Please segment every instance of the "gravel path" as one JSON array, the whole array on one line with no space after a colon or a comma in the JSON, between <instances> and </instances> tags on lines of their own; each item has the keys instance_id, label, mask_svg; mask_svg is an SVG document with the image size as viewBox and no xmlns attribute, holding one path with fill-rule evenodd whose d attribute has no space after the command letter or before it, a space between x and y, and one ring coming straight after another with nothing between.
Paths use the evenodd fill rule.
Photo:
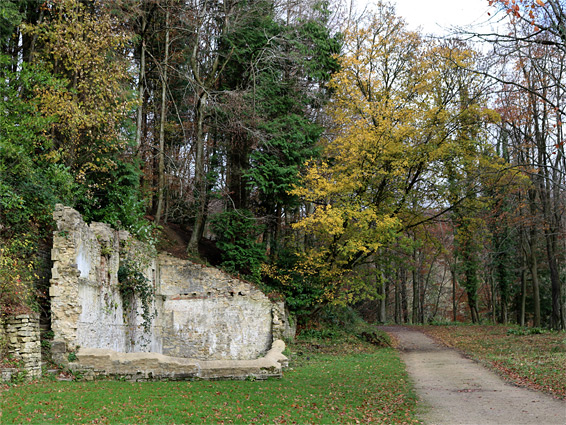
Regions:
<instances>
[{"instance_id":1,"label":"gravel path","mask_svg":"<svg viewBox=\"0 0 566 425\"><path fill-rule=\"evenodd\" d=\"M494 373L471 360L465 358L455 350L439 345L431 338L420 332L402 327L380 327L399 341L401 357L413 382L422 405L421 418L426 424L435 425L439 424L454 425L460 424L481 425L495 424L506 425L532 424L537 425L566 425L566 402L554 399L550 396L527 389L514 386L505 382Z\"/></svg>"}]
</instances>

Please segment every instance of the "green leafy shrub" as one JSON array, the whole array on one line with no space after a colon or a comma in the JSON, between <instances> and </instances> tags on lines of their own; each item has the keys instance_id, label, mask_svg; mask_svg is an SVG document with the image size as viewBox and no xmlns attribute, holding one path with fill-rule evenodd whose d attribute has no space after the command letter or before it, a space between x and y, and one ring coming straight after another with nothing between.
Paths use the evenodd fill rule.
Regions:
<instances>
[{"instance_id":1,"label":"green leafy shrub","mask_svg":"<svg viewBox=\"0 0 566 425\"><path fill-rule=\"evenodd\" d=\"M273 264L262 264L262 280L268 291L273 291L283 295L287 306L292 313L298 318L300 324L302 319L310 315L323 297L323 288L316 275L306 275L297 271L297 261L299 257L295 253L282 249Z\"/></svg>"},{"instance_id":2,"label":"green leafy shrub","mask_svg":"<svg viewBox=\"0 0 566 425\"><path fill-rule=\"evenodd\" d=\"M37 299L34 285L39 279L38 273L40 262L37 255L39 241L50 236L53 228L52 211L57 202L69 203L73 196L74 180L68 168L59 162L59 157L49 136L49 127L55 118L40 113L35 93L56 83L55 79L42 69L23 63L18 65L18 72L9 56L0 55L0 150L0 309L3 314L10 313L15 314L37 308Z\"/></svg>"},{"instance_id":3,"label":"green leafy shrub","mask_svg":"<svg viewBox=\"0 0 566 425\"><path fill-rule=\"evenodd\" d=\"M32 307L36 306L36 299L33 284L37 277L35 272L34 253L35 242L27 235L20 235L20 238L11 238L4 242L4 246L0 248L0 309L3 314L16 314L29 312Z\"/></svg>"},{"instance_id":4,"label":"green leafy shrub","mask_svg":"<svg viewBox=\"0 0 566 425\"><path fill-rule=\"evenodd\" d=\"M296 337L300 340L319 339L333 339L338 338L341 334L340 330L329 328L324 328L322 329L305 329Z\"/></svg>"},{"instance_id":5,"label":"green leafy shrub","mask_svg":"<svg viewBox=\"0 0 566 425\"><path fill-rule=\"evenodd\" d=\"M17 385L24 383L27 379L28 371L24 369L21 369L11 376L11 383Z\"/></svg>"},{"instance_id":6,"label":"green leafy shrub","mask_svg":"<svg viewBox=\"0 0 566 425\"><path fill-rule=\"evenodd\" d=\"M54 85L56 81L40 68L22 64L19 73L14 72L13 64L8 56L0 55L0 96L3 100L0 104L0 222L3 226L3 233L10 235L28 232L33 228L44 235L50 233L51 213L56 202L64 202L71 199L74 187L73 178L68 168L58 162L58 156L53 150L53 143L47 136L49 127L55 118L43 115L38 110L37 100L33 96L34 91Z\"/></svg>"},{"instance_id":7,"label":"green leafy shrub","mask_svg":"<svg viewBox=\"0 0 566 425\"><path fill-rule=\"evenodd\" d=\"M116 228L127 229L137 236L145 236L142 224L146 224L148 220L144 220L145 205L142 199L139 187L140 172L138 166L121 158L113 158L114 168L105 170L99 170L88 175L85 184L81 185L76 201L76 207L83 215L86 222L97 221L107 223Z\"/></svg>"}]
</instances>

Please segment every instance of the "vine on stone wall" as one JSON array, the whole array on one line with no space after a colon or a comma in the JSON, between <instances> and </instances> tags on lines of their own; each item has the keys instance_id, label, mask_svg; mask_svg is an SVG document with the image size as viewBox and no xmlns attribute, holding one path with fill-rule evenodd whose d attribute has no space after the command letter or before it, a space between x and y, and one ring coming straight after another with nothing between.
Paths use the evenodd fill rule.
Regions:
<instances>
[{"instance_id":1,"label":"vine on stone wall","mask_svg":"<svg viewBox=\"0 0 566 425\"><path fill-rule=\"evenodd\" d=\"M140 266L133 260L127 258L122 260L118 272L118 287L122 300L124 314L132 310L135 298L137 298L141 301L143 323L142 324L145 332L149 332L154 315L151 310L154 297L154 289L151 281L144 276L140 269Z\"/></svg>"}]
</instances>

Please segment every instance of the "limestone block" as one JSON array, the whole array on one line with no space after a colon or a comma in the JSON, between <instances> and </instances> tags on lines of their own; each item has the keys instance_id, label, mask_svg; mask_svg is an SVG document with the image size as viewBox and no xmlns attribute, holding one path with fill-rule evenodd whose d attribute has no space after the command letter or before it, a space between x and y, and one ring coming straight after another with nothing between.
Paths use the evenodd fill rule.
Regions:
<instances>
[{"instance_id":1,"label":"limestone block","mask_svg":"<svg viewBox=\"0 0 566 425\"><path fill-rule=\"evenodd\" d=\"M81 349L77 354L79 365L73 364L73 368L86 368L92 370L94 375L103 376L121 376L133 381L148 380L183 380L199 378L204 379L244 379L249 376L253 376L258 379L264 379L268 377L281 377L281 368L286 359L282 352L285 348L283 341L276 341L265 357L253 360L235 361L203 361L165 356L155 353L117 353L110 350L96 349Z\"/></svg>"},{"instance_id":2,"label":"limestone block","mask_svg":"<svg viewBox=\"0 0 566 425\"><path fill-rule=\"evenodd\" d=\"M1 377L1 382L10 382L11 380L13 375L17 374L18 370L19 369L13 368L2 368L4 369L0 369Z\"/></svg>"},{"instance_id":3,"label":"limestone block","mask_svg":"<svg viewBox=\"0 0 566 425\"><path fill-rule=\"evenodd\" d=\"M57 285L52 283L49 289L49 296L52 297L58 297L62 296L63 292L62 288L61 287Z\"/></svg>"},{"instance_id":4,"label":"limestone block","mask_svg":"<svg viewBox=\"0 0 566 425\"><path fill-rule=\"evenodd\" d=\"M61 260L62 256L61 252L60 250L56 248L52 248L51 251L51 259L52 261L56 261Z\"/></svg>"},{"instance_id":5,"label":"limestone block","mask_svg":"<svg viewBox=\"0 0 566 425\"><path fill-rule=\"evenodd\" d=\"M51 352L52 354L61 353L66 353L67 349L66 350L66 345L65 341L52 341L51 346Z\"/></svg>"}]
</instances>

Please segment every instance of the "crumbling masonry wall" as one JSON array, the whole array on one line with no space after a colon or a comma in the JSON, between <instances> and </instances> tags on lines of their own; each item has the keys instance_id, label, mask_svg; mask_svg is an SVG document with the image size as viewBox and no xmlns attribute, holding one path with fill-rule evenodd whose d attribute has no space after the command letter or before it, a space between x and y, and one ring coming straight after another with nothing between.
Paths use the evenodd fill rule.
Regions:
<instances>
[{"instance_id":1,"label":"crumbling masonry wall","mask_svg":"<svg viewBox=\"0 0 566 425\"><path fill-rule=\"evenodd\" d=\"M272 342L273 306L270 300L258 289L246 282L233 278L222 271L165 255L160 255L158 259L160 283L160 295L163 301L161 320L162 338L162 353L170 356L209 360L238 359L242 360L255 359L270 348Z\"/></svg>"},{"instance_id":2,"label":"crumbling masonry wall","mask_svg":"<svg viewBox=\"0 0 566 425\"><path fill-rule=\"evenodd\" d=\"M102 223L93 223L89 226L83 220L81 215L74 209L57 205L54 213L57 229L54 233L52 253L53 268L50 288L52 329L55 335L53 343L66 345L62 351L75 351L79 347L103 348L120 352L143 351L159 351L159 332L155 324L149 334L144 332L139 315L129 316L124 314L123 303L119 292L117 275L120 262L120 244L130 240L128 232L117 231ZM153 260L144 272L151 277L155 270L155 264Z\"/></svg>"},{"instance_id":3,"label":"crumbling masonry wall","mask_svg":"<svg viewBox=\"0 0 566 425\"><path fill-rule=\"evenodd\" d=\"M10 381L13 375L19 373L24 373L27 381L41 376L41 351L39 325L39 314L32 313L6 317L2 325L2 334L6 341L7 354L13 359L18 366L18 369L3 369L0 382L6 381Z\"/></svg>"},{"instance_id":4,"label":"crumbling masonry wall","mask_svg":"<svg viewBox=\"0 0 566 425\"><path fill-rule=\"evenodd\" d=\"M112 350L119 353L150 352L181 358L208 360L249 360L258 358L269 350L274 339L282 338L288 325L283 304L271 302L262 292L247 282L236 279L219 270L162 254L145 260L143 271L155 289L155 299L152 311L154 317L148 332L143 329L140 308L132 315L125 315L122 301L118 288L118 270L125 257L138 258L149 251L131 238L127 232L114 230L110 226L99 223L86 224L78 212L71 208L57 205L54 214L57 224L52 252L53 267L50 291L54 345L59 353L74 351L79 347Z\"/></svg>"}]
</instances>

